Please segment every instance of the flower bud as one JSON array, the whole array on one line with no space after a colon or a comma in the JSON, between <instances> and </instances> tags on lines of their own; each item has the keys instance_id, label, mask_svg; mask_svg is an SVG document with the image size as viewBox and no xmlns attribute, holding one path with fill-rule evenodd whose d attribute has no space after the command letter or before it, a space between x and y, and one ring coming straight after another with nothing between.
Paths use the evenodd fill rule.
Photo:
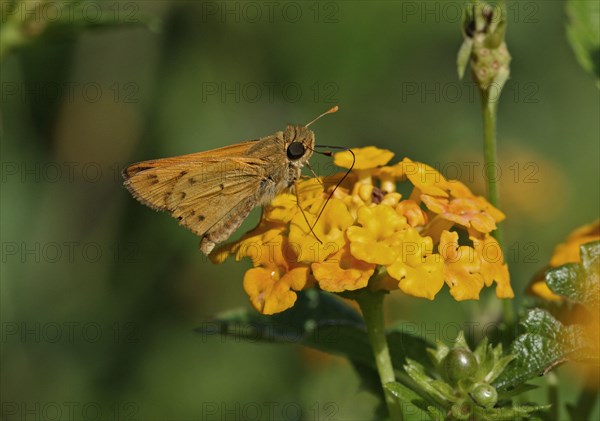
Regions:
<instances>
[{"instance_id":1,"label":"flower bud","mask_svg":"<svg viewBox=\"0 0 600 421\"><path fill-rule=\"evenodd\" d=\"M473 353L469 350L465 348L456 348L449 351L443 362L444 371L446 377L451 384L456 385L459 380L466 379L475 375L478 368L478 363Z\"/></svg>"},{"instance_id":2,"label":"flower bud","mask_svg":"<svg viewBox=\"0 0 600 421\"><path fill-rule=\"evenodd\" d=\"M498 399L498 394L495 388L490 385L486 383L479 383L475 385L470 394L472 399L478 404L486 408L491 408L497 403Z\"/></svg>"},{"instance_id":3,"label":"flower bud","mask_svg":"<svg viewBox=\"0 0 600 421\"><path fill-rule=\"evenodd\" d=\"M478 0L475 4L465 10L462 28L464 39L458 58L458 70L461 77L468 62L470 62L473 79L483 91L489 90L491 86L495 86L499 93L509 76L510 72L509 64L511 57L504 41L506 29L506 19L504 7L493 7Z\"/></svg>"}]
</instances>

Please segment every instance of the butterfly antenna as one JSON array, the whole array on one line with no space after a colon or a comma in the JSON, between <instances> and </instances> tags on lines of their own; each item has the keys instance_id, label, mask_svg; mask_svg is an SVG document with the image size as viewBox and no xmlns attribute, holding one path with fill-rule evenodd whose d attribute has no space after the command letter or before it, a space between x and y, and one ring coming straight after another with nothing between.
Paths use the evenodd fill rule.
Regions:
<instances>
[{"instance_id":1,"label":"butterfly antenna","mask_svg":"<svg viewBox=\"0 0 600 421\"><path fill-rule=\"evenodd\" d=\"M337 189L343 182L351 172L354 166L356 161L356 157L354 153L351 149L343 147L333 146L319 145L315 145L315 148L322 148L337 149L347 151L351 153L353 160L350 168L346 172L343 176L336 184L328 196L323 206L319 212L313 226L314 227L320 218L325 209L327 204ZM320 154L331 157L334 155L329 151L321 152L314 151Z\"/></svg>"},{"instance_id":2,"label":"butterfly antenna","mask_svg":"<svg viewBox=\"0 0 600 421\"><path fill-rule=\"evenodd\" d=\"M299 195L299 191L297 182L295 183L296 197L297 205L301 212L308 227L309 227L310 231L320 244L323 244L322 240L316 235L313 229L314 225L312 227L303 209L300 204Z\"/></svg>"},{"instance_id":3,"label":"butterfly antenna","mask_svg":"<svg viewBox=\"0 0 600 421\"><path fill-rule=\"evenodd\" d=\"M322 117L328 114L334 113L338 111L339 109L340 108L336 105L327 111L323 113L305 125L305 128L307 128L312 124Z\"/></svg>"}]
</instances>

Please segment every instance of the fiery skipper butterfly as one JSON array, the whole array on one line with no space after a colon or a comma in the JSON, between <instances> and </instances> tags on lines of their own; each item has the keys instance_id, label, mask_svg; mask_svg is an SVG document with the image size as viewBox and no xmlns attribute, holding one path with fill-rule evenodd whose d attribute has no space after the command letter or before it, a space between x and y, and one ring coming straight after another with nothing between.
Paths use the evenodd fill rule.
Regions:
<instances>
[{"instance_id":1,"label":"fiery skipper butterfly","mask_svg":"<svg viewBox=\"0 0 600 421\"><path fill-rule=\"evenodd\" d=\"M131 165L123 171L124 185L138 201L156 210L169 212L182 225L201 237L200 250L207 256L217 244L228 239L247 217L252 209L268 203L278 194L292 187L299 178L302 169L312 155L315 144L314 132L308 129L309 125L324 115L338 111L337 105L305 125L288 125L286 129L265 137L208 151L168 158L146 161Z\"/></svg>"}]
</instances>

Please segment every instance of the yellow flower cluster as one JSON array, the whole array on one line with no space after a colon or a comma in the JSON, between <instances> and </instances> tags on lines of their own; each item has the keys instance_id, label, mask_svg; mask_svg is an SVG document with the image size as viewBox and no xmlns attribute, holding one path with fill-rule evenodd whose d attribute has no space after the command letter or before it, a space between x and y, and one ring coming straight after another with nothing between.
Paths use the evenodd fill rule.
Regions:
<instances>
[{"instance_id":1,"label":"yellow flower cluster","mask_svg":"<svg viewBox=\"0 0 600 421\"><path fill-rule=\"evenodd\" d=\"M297 184L296 194L286 193L279 195L264 209L260 224L239 241L220 248L213 255L213 261L221 262L233 254L237 260L250 257L254 267L244 275L244 288L255 308L265 314L279 313L294 305L297 291L317 285L323 290L331 292L351 291L367 287L376 290L399 289L412 296L433 299L446 282L455 300L478 299L482 288L496 282L496 295L501 298L510 298L514 296L500 246L490 234L505 216L481 197L476 196L461 182L447 180L435 169L407 158L394 165L386 166L393 156L392 152L372 147L353 149L355 158L348 151L335 154L334 163L342 168L354 168L336 189L344 174L304 180ZM402 183L409 189L406 197L397 190Z\"/></svg>"}]
</instances>

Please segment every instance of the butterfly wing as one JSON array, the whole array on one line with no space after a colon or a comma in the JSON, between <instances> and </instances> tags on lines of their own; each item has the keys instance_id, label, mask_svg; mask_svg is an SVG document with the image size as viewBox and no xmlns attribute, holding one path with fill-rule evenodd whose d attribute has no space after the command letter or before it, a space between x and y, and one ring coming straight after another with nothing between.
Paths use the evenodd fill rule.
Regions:
<instances>
[{"instance_id":1,"label":"butterfly wing","mask_svg":"<svg viewBox=\"0 0 600 421\"><path fill-rule=\"evenodd\" d=\"M255 151L264 147L271 148L276 145L268 145L273 142L265 142L269 137L256 140L248 141L211 150L173 157L145 161L133 164L127 167L123 172L123 176L126 180L138 173L149 169L181 164L197 162L205 160L217 160L227 158L246 157L253 154ZM272 137L277 138L278 132Z\"/></svg>"},{"instance_id":2,"label":"butterfly wing","mask_svg":"<svg viewBox=\"0 0 600 421\"><path fill-rule=\"evenodd\" d=\"M238 226L254 206L263 202L262 198L265 194L271 198L276 192L276 186L283 175L271 162L271 158L282 152L271 137L266 140L251 141L211 151L138 163L129 167L124 171L125 185L137 200L157 210L167 211L183 225L201 237L225 218L229 218L242 206L245 214L239 222L234 218ZM269 159L258 157L253 152L256 148L261 150L260 155Z\"/></svg>"}]
</instances>

